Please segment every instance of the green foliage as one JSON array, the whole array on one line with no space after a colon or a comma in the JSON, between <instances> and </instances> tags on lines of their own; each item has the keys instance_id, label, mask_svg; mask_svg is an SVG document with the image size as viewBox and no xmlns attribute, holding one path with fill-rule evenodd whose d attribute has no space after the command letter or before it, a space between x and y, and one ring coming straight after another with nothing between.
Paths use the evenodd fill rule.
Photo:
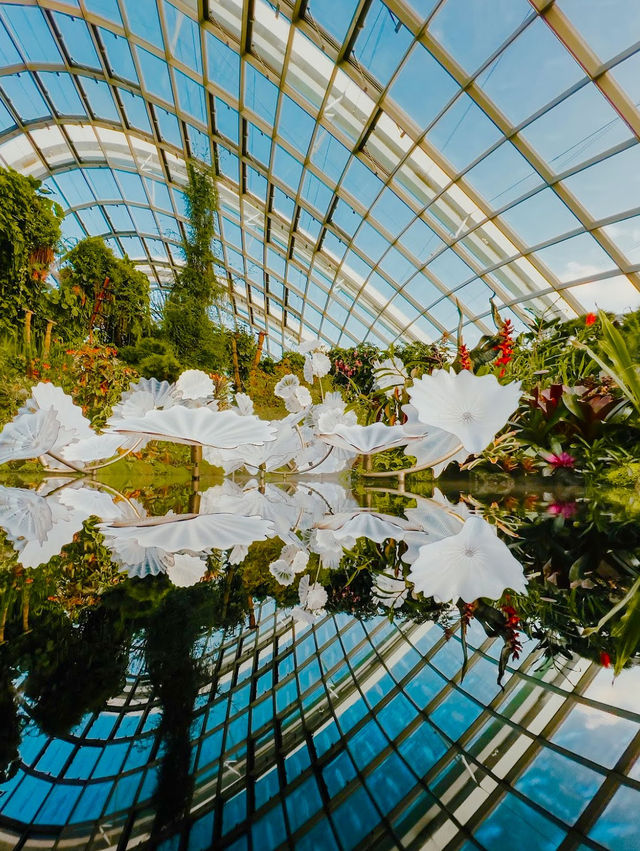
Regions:
<instances>
[{"instance_id":1,"label":"green foliage","mask_svg":"<svg viewBox=\"0 0 640 851\"><path fill-rule=\"evenodd\" d=\"M215 212L217 208L217 196L213 171L191 162L187 164L188 182L185 191L189 221L187 235L182 244L185 260L185 264L177 276L164 307L163 328L178 358L185 366L212 370L222 358L221 340L216 336L214 326L209 317L209 311L215 303L220 301L226 288L216 278L213 248Z\"/></svg>"},{"instance_id":2,"label":"green foliage","mask_svg":"<svg viewBox=\"0 0 640 851\"><path fill-rule=\"evenodd\" d=\"M275 538L264 541L254 542L249 548L249 553L240 567L243 587L247 596L262 599L268 596L274 598L280 606L290 606L298 604L298 576L294 585L286 586L279 584L269 571L269 564L278 559L283 545L279 538Z\"/></svg>"},{"instance_id":3,"label":"green foliage","mask_svg":"<svg viewBox=\"0 0 640 851\"><path fill-rule=\"evenodd\" d=\"M599 346L600 352L596 353L588 345L580 344L601 369L614 380L624 395L634 407L637 414L640 414L640 365L638 361L638 350L634 350L628 343L622 331L613 324L604 312L600 311L599 317L602 329L602 338Z\"/></svg>"},{"instance_id":4,"label":"green foliage","mask_svg":"<svg viewBox=\"0 0 640 851\"><path fill-rule=\"evenodd\" d=\"M90 237L80 241L65 257L60 276L60 287L47 292L48 316L58 322L57 334L68 342L76 344L86 339L90 332L96 331L101 342L118 346L135 344L139 338L150 331L150 305L149 282L145 275L136 269L128 258L117 258L101 237Z\"/></svg>"},{"instance_id":5,"label":"green foliage","mask_svg":"<svg viewBox=\"0 0 640 851\"><path fill-rule=\"evenodd\" d=\"M373 361L384 357L375 346L364 344L347 349L336 347L330 350L329 355L332 364L331 373L337 386L344 391L347 398L353 400L360 395L370 393L373 388Z\"/></svg>"},{"instance_id":6,"label":"green foliage","mask_svg":"<svg viewBox=\"0 0 640 851\"><path fill-rule=\"evenodd\" d=\"M74 350L68 350L68 361L63 364L59 376L55 380L67 392L71 394L76 404L80 405L94 427L98 428L103 427L111 412L113 406L136 376L135 372L118 360L116 351L113 347L87 346Z\"/></svg>"},{"instance_id":7,"label":"green foliage","mask_svg":"<svg viewBox=\"0 0 640 851\"><path fill-rule=\"evenodd\" d=\"M59 240L63 215L61 207L40 193L41 182L31 177L22 175L12 169L0 169L0 196L2 200L0 207L0 328L6 331L15 331L17 322L21 320L24 309L38 310L46 276Z\"/></svg>"},{"instance_id":8,"label":"green foliage","mask_svg":"<svg viewBox=\"0 0 640 851\"><path fill-rule=\"evenodd\" d=\"M159 380L174 382L183 370L182 364L178 361L168 340L164 339L159 336L142 337L135 346L122 347L119 351L119 358L139 374L147 378L155 377Z\"/></svg>"},{"instance_id":9,"label":"green foliage","mask_svg":"<svg viewBox=\"0 0 640 851\"><path fill-rule=\"evenodd\" d=\"M14 352L14 347L7 343L0 347L0 373L2 377L0 384L0 427L7 423L15 414L20 405L28 398L30 383L25 374L26 368L26 359Z\"/></svg>"}]
</instances>

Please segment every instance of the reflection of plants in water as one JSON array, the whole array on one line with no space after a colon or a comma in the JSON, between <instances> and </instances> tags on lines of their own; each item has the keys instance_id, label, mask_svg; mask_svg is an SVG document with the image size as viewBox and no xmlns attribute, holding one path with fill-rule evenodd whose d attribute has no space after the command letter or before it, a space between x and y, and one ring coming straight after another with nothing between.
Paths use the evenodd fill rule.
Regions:
<instances>
[{"instance_id":1,"label":"reflection of plants in water","mask_svg":"<svg viewBox=\"0 0 640 851\"><path fill-rule=\"evenodd\" d=\"M209 558L209 580L188 589L175 588L165 576L128 580L108 589L99 597L87 593L80 602L71 594L51 594L65 582L67 567L65 558L53 559L49 565L28 572L14 564L0 573L2 610L6 619L4 644L0 645L0 720L3 732L0 754L0 778L7 778L17 768L22 721L29 715L45 734L65 737L87 712L97 712L123 690L133 636L143 636L148 675L163 712L159 733L166 751L159 776L156 830L180 815L190 796L189 764L190 748L189 730L195 697L211 673L197 661L194 647L198 638L206 632L219 629L221 635L245 621L251 605L239 571L219 572L219 558L215 555ZM25 589L30 591L31 606L27 623L23 602ZM16 677L24 677L18 698L12 684ZM81 571L83 547L77 542L77 569ZM71 621L67 609L70 600L75 620ZM70 579L71 588L79 580L77 572Z\"/></svg>"},{"instance_id":2,"label":"reflection of plants in water","mask_svg":"<svg viewBox=\"0 0 640 851\"><path fill-rule=\"evenodd\" d=\"M2 732L0 739L0 783L4 783L14 776L19 766L19 749L23 719L18 710L15 689L13 683L13 673L10 663L7 645L0 647L0 728Z\"/></svg>"},{"instance_id":3,"label":"reflection of plants in water","mask_svg":"<svg viewBox=\"0 0 640 851\"><path fill-rule=\"evenodd\" d=\"M44 608L34 620L30 631L22 638L17 668L28 675L22 688L30 706L30 714L46 734L53 736L66 735L71 728L78 723L86 712L99 712L109 698L120 692L124 686L130 637L128 630L121 624L117 613L100 606L84 609L76 625L72 624L60 609Z\"/></svg>"},{"instance_id":4,"label":"reflection of plants in water","mask_svg":"<svg viewBox=\"0 0 640 851\"><path fill-rule=\"evenodd\" d=\"M520 627L527 635L538 640L547 657L574 652L605 665L612 659L617 673L636 655L640 644L640 592L637 587L640 563L640 527L625 517L617 517L598 499L577 501L566 499L546 501L533 512L508 500L502 518L515 532L511 546L513 553L527 568L530 578L527 595L514 595L513 604L520 618ZM501 521L501 507L495 502L488 510L498 525ZM499 632L500 618L492 618L490 628ZM482 621L481 611L474 614Z\"/></svg>"},{"instance_id":5,"label":"reflection of plants in water","mask_svg":"<svg viewBox=\"0 0 640 851\"><path fill-rule=\"evenodd\" d=\"M190 734L194 703L201 685L205 682L207 673L194 654L194 645L203 628L203 622L209 621L203 608L208 602L208 595L200 590L199 586L187 589L174 589L151 615L146 629L145 656L149 678L162 707L162 714L158 732L165 752L159 775L155 798L156 817L152 833L152 840L156 839L160 829L180 819L188 809L193 789L193 776L190 770L191 745Z\"/></svg>"}]
</instances>

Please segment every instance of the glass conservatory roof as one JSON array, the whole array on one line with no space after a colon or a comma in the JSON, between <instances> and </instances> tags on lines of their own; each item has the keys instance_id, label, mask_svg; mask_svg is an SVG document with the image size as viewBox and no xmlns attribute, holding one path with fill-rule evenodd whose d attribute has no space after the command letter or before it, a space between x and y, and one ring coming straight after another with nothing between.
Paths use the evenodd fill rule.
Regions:
<instances>
[{"instance_id":1,"label":"glass conservatory roof","mask_svg":"<svg viewBox=\"0 0 640 851\"><path fill-rule=\"evenodd\" d=\"M463 0L251 0L40 0L0 4L0 163L41 178L67 212L63 231L68 244L86 235L103 234L117 253L126 253L155 281L159 299L180 259L179 243L184 220L185 158L194 157L213 164L219 176L218 252L235 316L267 334L269 353L278 357L282 346L311 335L345 347L365 340L384 347L398 339L434 340L458 326L457 301L463 313L468 345L490 328L490 297L521 327L528 311L570 317L598 306L617 311L640 307L640 5L623 0Z\"/></svg>"}]
</instances>

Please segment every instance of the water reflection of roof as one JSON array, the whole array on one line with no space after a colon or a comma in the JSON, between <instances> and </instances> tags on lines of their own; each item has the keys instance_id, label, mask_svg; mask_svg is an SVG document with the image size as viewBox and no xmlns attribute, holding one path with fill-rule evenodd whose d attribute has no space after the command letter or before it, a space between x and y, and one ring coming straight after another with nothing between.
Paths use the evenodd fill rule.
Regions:
<instances>
[{"instance_id":1,"label":"water reflection of roof","mask_svg":"<svg viewBox=\"0 0 640 851\"><path fill-rule=\"evenodd\" d=\"M597 304L617 311L640 305L637 250L639 134L636 3L571 0L553 3L500 0L489 15L463 0L440 2L357 0L304 3L226 0L206 5L207 19L199 18L194 4L127 0L82 3L41 0L38 5L4 4L0 12L0 161L41 178L67 211L66 240L103 233L117 252L125 252L162 287L177 264L185 211L182 191L187 155L215 164L220 177L219 248L237 317L268 331L269 352L277 357L284 343L309 335L344 345L365 340L385 346L397 338L434 339L457 326L456 298L463 309L469 343L489 326L489 297L495 292L502 313L520 324L526 308L568 316Z\"/></svg>"},{"instance_id":2,"label":"water reflection of roof","mask_svg":"<svg viewBox=\"0 0 640 851\"><path fill-rule=\"evenodd\" d=\"M405 848L430 840L434 848L456 847L472 837L479 847L497 847L520 836L526 848L559 847L566 835L578 844L586 833L600 839L614 823L618 831L633 830L638 781L626 773L637 751L638 718L619 697L620 708L601 704L602 677L611 675L580 660L540 671L531 644L505 678L504 691L496 684L499 647L471 622L469 669L461 682L462 649L458 638L431 624L394 624L379 616L363 623L345 614L328 616L313 627L293 626L267 602L256 608L257 627L226 636L215 632L199 641L198 654L211 670L211 681L196 698L190 729L194 789L189 817L179 828L187 847L243 847L251 835L254 848L272 849L289 840L298 848L362 847ZM143 838L149 830L153 794L163 754L158 748L159 705L150 700L140 638L132 651L127 688L100 713L88 715L65 739L48 739L32 725L24 733L19 773L6 785L0 806L2 833L10 838L22 825L30 838L45 837L53 848L72 838L90 848ZM637 680L637 670L624 671L619 682L622 691Z\"/></svg>"}]
</instances>

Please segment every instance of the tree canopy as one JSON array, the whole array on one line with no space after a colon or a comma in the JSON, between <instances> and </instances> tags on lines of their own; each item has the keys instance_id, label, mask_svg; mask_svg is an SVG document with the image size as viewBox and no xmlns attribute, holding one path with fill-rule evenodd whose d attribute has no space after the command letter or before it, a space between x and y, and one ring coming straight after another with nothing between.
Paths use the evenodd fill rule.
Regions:
<instances>
[{"instance_id":1,"label":"tree canopy","mask_svg":"<svg viewBox=\"0 0 640 851\"><path fill-rule=\"evenodd\" d=\"M90 237L80 241L64 258L60 274L60 287L49 294L52 317L60 321L59 334L71 341L83 340L92 332L97 332L100 342L121 346L134 344L144 334L148 333L150 326L150 303L149 282L145 275L136 269L128 257L118 258L100 237Z\"/></svg>"}]
</instances>

